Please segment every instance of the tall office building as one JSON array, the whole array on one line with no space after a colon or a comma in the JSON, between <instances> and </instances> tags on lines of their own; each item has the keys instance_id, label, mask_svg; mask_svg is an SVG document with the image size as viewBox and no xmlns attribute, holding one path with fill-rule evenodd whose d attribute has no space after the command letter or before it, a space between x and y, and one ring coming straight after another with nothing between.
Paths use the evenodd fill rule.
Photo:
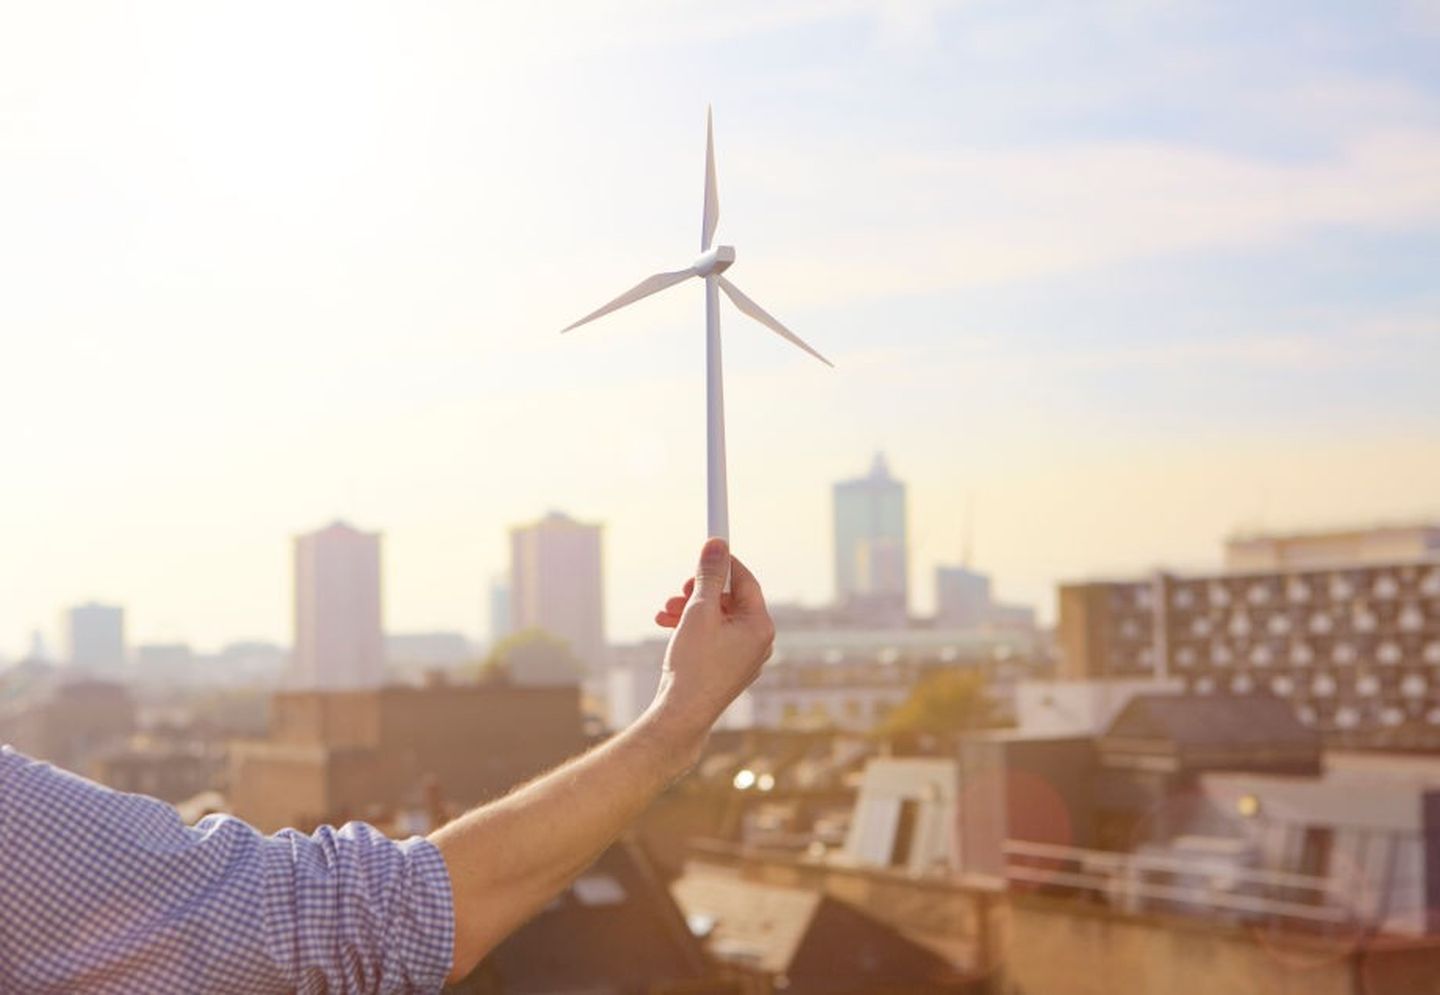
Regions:
<instances>
[{"instance_id":1,"label":"tall office building","mask_svg":"<svg viewBox=\"0 0 1440 995\"><path fill-rule=\"evenodd\" d=\"M510 615L512 632L537 628L568 642L576 658L587 668L596 668L603 662L605 649L603 613L602 527L579 522L553 511L540 521L511 529Z\"/></svg>"},{"instance_id":2,"label":"tall office building","mask_svg":"<svg viewBox=\"0 0 1440 995\"><path fill-rule=\"evenodd\" d=\"M489 590L489 634L492 645L498 643L512 633L511 589L507 578L496 577L492 579Z\"/></svg>"},{"instance_id":3,"label":"tall office building","mask_svg":"<svg viewBox=\"0 0 1440 995\"><path fill-rule=\"evenodd\" d=\"M905 495L905 485L891 476L883 454L876 455L869 475L834 484L834 536L836 600L839 608L866 622L903 623L908 609L908 568Z\"/></svg>"},{"instance_id":4,"label":"tall office building","mask_svg":"<svg viewBox=\"0 0 1440 995\"><path fill-rule=\"evenodd\" d=\"M962 628L983 625L991 620L992 606L991 582L989 576L962 566L936 568L936 620L938 625Z\"/></svg>"},{"instance_id":5,"label":"tall office building","mask_svg":"<svg viewBox=\"0 0 1440 995\"><path fill-rule=\"evenodd\" d=\"M66 659L74 667L103 675L118 675L124 668L126 652L125 639L124 608L90 602L72 608L67 612L65 629L66 639Z\"/></svg>"},{"instance_id":6,"label":"tall office building","mask_svg":"<svg viewBox=\"0 0 1440 995\"><path fill-rule=\"evenodd\" d=\"M296 537L294 548L295 592L294 685L305 688L326 689L372 688L383 684L383 648L380 534L360 531L338 520L324 529Z\"/></svg>"}]
</instances>

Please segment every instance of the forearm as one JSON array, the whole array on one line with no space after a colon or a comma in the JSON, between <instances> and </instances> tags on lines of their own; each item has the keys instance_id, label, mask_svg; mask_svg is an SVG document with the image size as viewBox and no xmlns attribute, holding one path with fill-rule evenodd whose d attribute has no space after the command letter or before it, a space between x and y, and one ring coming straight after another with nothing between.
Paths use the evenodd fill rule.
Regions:
<instances>
[{"instance_id":1,"label":"forearm","mask_svg":"<svg viewBox=\"0 0 1440 995\"><path fill-rule=\"evenodd\" d=\"M630 727L599 746L500 799L465 815L430 835L448 865L455 898L455 957L450 981L460 980L496 944L541 908L603 851L658 793L693 763L705 731L681 723L656 707Z\"/></svg>"}]
</instances>

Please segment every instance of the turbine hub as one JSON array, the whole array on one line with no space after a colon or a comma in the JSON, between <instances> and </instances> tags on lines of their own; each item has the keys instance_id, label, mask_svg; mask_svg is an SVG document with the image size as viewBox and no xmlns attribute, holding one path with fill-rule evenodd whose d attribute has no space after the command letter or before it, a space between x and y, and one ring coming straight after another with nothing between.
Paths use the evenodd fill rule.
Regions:
<instances>
[{"instance_id":1,"label":"turbine hub","mask_svg":"<svg viewBox=\"0 0 1440 995\"><path fill-rule=\"evenodd\" d=\"M704 277L721 273L734 263L736 257L734 246L720 245L712 248L698 257L693 266L696 275Z\"/></svg>"}]
</instances>

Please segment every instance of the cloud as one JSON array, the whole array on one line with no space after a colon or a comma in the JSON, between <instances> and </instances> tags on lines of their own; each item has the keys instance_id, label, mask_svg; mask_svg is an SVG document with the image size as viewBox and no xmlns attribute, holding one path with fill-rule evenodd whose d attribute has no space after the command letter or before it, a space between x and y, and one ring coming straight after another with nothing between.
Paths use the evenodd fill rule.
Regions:
<instances>
[{"instance_id":1,"label":"cloud","mask_svg":"<svg viewBox=\"0 0 1440 995\"><path fill-rule=\"evenodd\" d=\"M1173 143L1120 141L1013 150L975 149L941 153L845 154L834 149L815 155L773 150L739 164L777 202L798 202L790 209L817 222L758 240L786 246L785 254L762 260L769 279L785 286L791 295L818 302L950 290L969 286L1035 279L1063 272L1097 269L1119 262L1195 250L1220 251L1278 243L1328 227L1386 230L1426 229L1440 221L1440 130L1395 130L1365 134L1330 156L1303 161L1276 160ZM884 218L867 209L874 201L885 204ZM796 230L809 232L796 245Z\"/></svg>"}]
</instances>

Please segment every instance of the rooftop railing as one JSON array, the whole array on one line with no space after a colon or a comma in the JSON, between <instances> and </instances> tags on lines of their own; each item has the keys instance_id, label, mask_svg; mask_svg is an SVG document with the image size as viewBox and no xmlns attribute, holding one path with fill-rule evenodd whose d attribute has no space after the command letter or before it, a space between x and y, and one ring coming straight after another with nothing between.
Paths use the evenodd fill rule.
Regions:
<instances>
[{"instance_id":1,"label":"rooftop railing","mask_svg":"<svg viewBox=\"0 0 1440 995\"><path fill-rule=\"evenodd\" d=\"M1341 894L1344 884L1329 878L1246 866L1222 854L1170 855L1120 853L1012 840L1004 845L1006 881L1027 890L1086 894L1129 912L1158 911L1284 922L1318 928L1353 927L1367 921L1366 912Z\"/></svg>"}]
</instances>

